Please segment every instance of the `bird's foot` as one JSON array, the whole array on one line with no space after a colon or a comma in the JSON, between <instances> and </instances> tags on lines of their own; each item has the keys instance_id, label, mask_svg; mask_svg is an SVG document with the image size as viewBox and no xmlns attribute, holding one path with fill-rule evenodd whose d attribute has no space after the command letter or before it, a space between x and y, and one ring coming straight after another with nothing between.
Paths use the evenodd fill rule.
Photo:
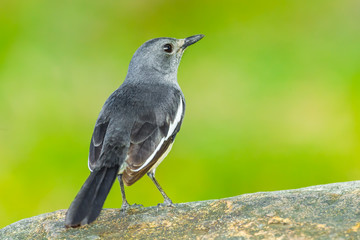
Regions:
<instances>
[{"instance_id":1,"label":"bird's foot","mask_svg":"<svg viewBox=\"0 0 360 240\"><path fill-rule=\"evenodd\" d=\"M124 212L132 206L126 201L123 201L121 208L121 212Z\"/></svg>"},{"instance_id":2,"label":"bird's foot","mask_svg":"<svg viewBox=\"0 0 360 240\"><path fill-rule=\"evenodd\" d=\"M126 201L125 203L124 201L121 207L121 212L123 212L123 213L130 209L135 208L139 209L140 208L145 207L141 204L136 204L136 203L131 205Z\"/></svg>"},{"instance_id":3,"label":"bird's foot","mask_svg":"<svg viewBox=\"0 0 360 240\"><path fill-rule=\"evenodd\" d=\"M135 203L129 206L132 208L142 208L145 207L141 204L137 204Z\"/></svg>"},{"instance_id":4,"label":"bird's foot","mask_svg":"<svg viewBox=\"0 0 360 240\"><path fill-rule=\"evenodd\" d=\"M161 207L175 207L175 206L171 200L169 199L165 199L163 203L160 203L156 206Z\"/></svg>"}]
</instances>

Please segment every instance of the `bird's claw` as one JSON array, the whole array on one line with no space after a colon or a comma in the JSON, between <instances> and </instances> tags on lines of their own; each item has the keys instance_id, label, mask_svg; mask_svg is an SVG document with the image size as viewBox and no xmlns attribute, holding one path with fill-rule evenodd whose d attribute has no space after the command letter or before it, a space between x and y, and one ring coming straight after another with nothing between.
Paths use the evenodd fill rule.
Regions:
<instances>
[{"instance_id":1,"label":"bird's claw","mask_svg":"<svg viewBox=\"0 0 360 240\"><path fill-rule=\"evenodd\" d=\"M161 207L175 207L175 206L171 200L169 199L165 199L163 203L160 203L156 206Z\"/></svg>"},{"instance_id":2,"label":"bird's claw","mask_svg":"<svg viewBox=\"0 0 360 240\"><path fill-rule=\"evenodd\" d=\"M145 207L141 204L137 204L135 203L129 206L132 208L140 208Z\"/></svg>"},{"instance_id":3,"label":"bird's claw","mask_svg":"<svg viewBox=\"0 0 360 240\"><path fill-rule=\"evenodd\" d=\"M141 204L136 204L136 203L131 205L127 202L125 202L122 204L121 211L121 212L125 212L130 209L135 208L140 208L145 207Z\"/></svg>"},{"instance_id":4,"label":"bird's claw","mask_svg":"<svg viewBox=\"0 0 360 240\"><path fill-rule=\"evenodd\" d=\"M124 212L131 207L129 203L126 201L125 200L122 204L121 208L121 212Z\"/></svg>"}]
</instances>

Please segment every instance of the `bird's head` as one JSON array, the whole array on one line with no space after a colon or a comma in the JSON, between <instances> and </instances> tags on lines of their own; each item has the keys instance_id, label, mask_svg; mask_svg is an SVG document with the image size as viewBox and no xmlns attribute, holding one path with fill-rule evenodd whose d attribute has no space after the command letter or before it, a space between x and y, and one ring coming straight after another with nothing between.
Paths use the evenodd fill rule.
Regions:
<instances>
[{"instance_id":1,"label":"bird's head","mask_svg":"<svg viewBox=\"0 0 360 240\"><path fill-rule=\"evenodd\" d=\"M135 78L133 77L144 76L152 77L152 75L158 75L158 74L170 77L172 76L176 79L177 71L178 67L182 56L185 49L189 46L195 43L205 36L201 34L199 35L195 35L184 39L166 38L157 38L147 41L143 45L139 47L133 56L129 66L128 77Z\"/></svg>"}]
</instances>

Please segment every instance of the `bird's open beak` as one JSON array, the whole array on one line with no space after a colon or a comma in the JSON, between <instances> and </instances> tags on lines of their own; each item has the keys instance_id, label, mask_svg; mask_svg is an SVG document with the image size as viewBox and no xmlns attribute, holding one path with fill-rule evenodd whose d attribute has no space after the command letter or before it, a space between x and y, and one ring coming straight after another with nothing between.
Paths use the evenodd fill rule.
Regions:
<instances>
[{"instance_id":1,"label":"bird's open beak","mask_svg":"<svg viewBox=\"0 0 360 240\"><path fill-rule=\"evenodd\" d=\"M183 50L189 46L197 42L203 38L205 36L202 34L198 34L200 35L196 35L185 38L184 41L183 45L181 47Z\"/></svg>"}]
</instances>

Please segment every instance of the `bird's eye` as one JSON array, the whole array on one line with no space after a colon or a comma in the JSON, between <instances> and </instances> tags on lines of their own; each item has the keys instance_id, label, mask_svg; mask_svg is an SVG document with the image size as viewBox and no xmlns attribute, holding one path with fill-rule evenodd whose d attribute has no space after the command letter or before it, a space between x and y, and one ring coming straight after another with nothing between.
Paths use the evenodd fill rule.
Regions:
<instances>
[{"instance_id":1,"label":"bird's eye","mask_svg":"<svg viewBox=\"0 0 360 240\"><path fill-rule=\"evenodd\" d=\"M170 44L166 44L163 46L163 50L168 53L171 53L173 50L173 46Z\"/></svg>"}]
</instances>

